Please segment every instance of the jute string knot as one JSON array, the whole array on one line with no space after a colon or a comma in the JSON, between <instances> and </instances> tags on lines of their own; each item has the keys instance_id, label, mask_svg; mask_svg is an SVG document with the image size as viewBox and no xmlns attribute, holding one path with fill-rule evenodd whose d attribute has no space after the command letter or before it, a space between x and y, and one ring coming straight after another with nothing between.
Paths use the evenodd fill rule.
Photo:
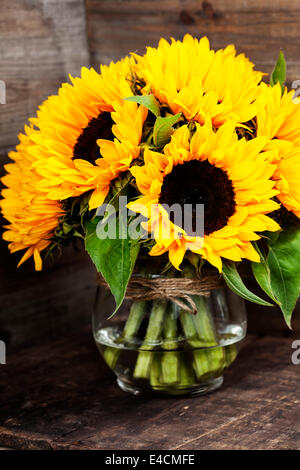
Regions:
<instances>
[{"instance_id":1,"label":"jute string knot","mask_svg":"<svg viewBox=\"0 0 300 470\"><path fill-rule=\"evenodd\" d=\"M197 313L197 307L192 297L194 295L200 295L208 297L212 290L222 287L224 284L221 276L206 276L201 279L179 278L167 278L159 277L151 279L137 276L133 276L129 282L125 296L126 299L137 300L152 300L164 298L171 300L183 309L192 313ZM98 279L98 285L108 288L106 281L99 274Z\"/></svg>"}]
</instances>

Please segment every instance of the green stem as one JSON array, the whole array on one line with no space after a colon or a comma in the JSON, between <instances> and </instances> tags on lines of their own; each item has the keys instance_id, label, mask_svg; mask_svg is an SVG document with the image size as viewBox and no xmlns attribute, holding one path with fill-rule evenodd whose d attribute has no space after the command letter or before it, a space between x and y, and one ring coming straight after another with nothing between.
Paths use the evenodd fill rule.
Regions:
<instances>
[{"instance_id":1,"label":"green stem","mask_svg":"<svg viewBox=\"0 0 300 470\"><path fill-rule=\"evenodd\" d=\"M180 385L182 388L192 386L195 382L195 378L194 374L193 369L188 361L186 361L184 357L181 357L180 364Z\"/></svg>"},{"instance_id":2,"label":"green stem","mask_svg":"<svg viewBox=\"0 0 300 470\"><path fill-rule=\"evenodd\" d=\"M225 364L225 352L223 347L219 346L219 347L212 348L207 351L209 356L210 369L210 373L211 372L215 374L218 372L222 372L224 368Z\"/></svg>"},{"instance_id":3,"label":"green stem","mask_svg":"<svg viewBox=\"0 0 300 470\"><path fill-rule=\"evenodd\" d=\"M149 377L150 370L150 366L152 361L152 357L151 352L147 351L140 351L138 354L137 360L133 374L135 378L146 379Z\"/></svg>"},{"instance_id":4,"label":"green stem","mask_svg":"<svg viewBox=\"0 0 300 470\"><path fill-rule=\"evenodd\" d=\"M226 367L233 363L237 356L237 352L238 353L236 344L230 344L232 345L228 345L225 349L225 363Z\"/></svg>"},{"instance_id":5,"label":"green stem","mask_svg":"<svg viewBox=\"0 0 300 470\"><path fill-rule=\"evenodd\" d=\"M137 301L132 304L129 315L124 328L123 335L122 335L125 340L128 341L132 340L136 335L141 325L143 318L145 315L147 307L147 301Z\"/></svg>"},{"instance_id":6,"label":"green stem","mask_svg":"<svg viewBox=\"0 0 300 470\"><path fill-rule=\"evenodd\" d=\"M203 343L198 336L193 317L193 316L194 315L187 311L182 309L180 312L180 319L183 329L186 338L188 343L193 348L199 348L203 346Z\"/></svg>"},{"instance_id":7,"label":"green stem","mask_svg":"<svg viewBox=\"0 0 300 470\"><path fill-rule=\"evenodd\" d=\"M204 359L201 354L197 359L198 363L202 358L205 364L204 368L205 373L214 373L224 368L224 350L222 347L218 347L217 335L211 314L207 304L207 299L202 296L195 296L193 297L198 309L197 314L193 317L198 335L203 341L203 346L210 348L205 351L206 354Z\"/></svg>"},{"instance_id":8,"label":"green stem","mask_svg":"<svg viewBox=\"0 0 300 470\"><path fill-rule=\"evenodd\" d=\"M103 356L104 359L108 366L113 370L114 370L118 360L120 354L120 350L119 349L107 346L104 351Z\"/></svg>"},{"instance_id":9,"label":"green stem","mask_svg":"<svg viewBox=\"0 0 300 470\"><path fill-rule=\"evenodd\" d=\"M196 316L182 310L180 316L182 325L188 342L194 350L193 353L193 367L198 379L202 379L210 374L215 372L224 366L224 352L222 347L213 347L218 345L216 334L214 330L211 315L206 304L206 300L200 296L195 296L193 297L198 309Z\"/></svg>"},{"instance_id":10,"label":"green stem","mask_svg":"<svg viewBox=\"0 0 300 470\"><path fill-rule=\"evenodd\" d=\"M164 320L164 324L163 333L164 337L163 348L167 350L172 350L177 349L177 337L178 339L177 330L177 326L176 307L173 302L170 301L167 308Z\"/></svg>"},{"instance_id":11,"label":"green stem","mask_svg":"<svg viewBox=\"0 0 300 470\"><path fill-rule=\"evenodd\" d=\"M134 378L143 378L145 379L149 377L150 367L152 360L153 355L150 351L156 346L156 344L161 337L161 335L166 306L167 301L163 300L154 300L145 337L145 339L138 356L134 372Z\"/></svg>"},{"instance_id":12,"label":"green stem","mask_svg":"<svg viewBox=\"0 0 300 470\"><path fill-rule=\"evenodd\" d=\"M197 296L193 296L193 299L197 306L197 314L193 317L198 336L203 342L203 346L207 346L208 347L217 345L216 334L212 318L209 309L207 305L207 300L205 297Z\"/></svg>"},{"instance_id":13,"label":"green stem","mask_svg":"<svg viewBox=\"0 0 300 470\"><path fill-rule=\"evenodd\" d=\"M155 355L155 356L152 362L150 372L150 385L155 389L160 389L161 387L160 379L161 375L161 365L160 354L158 353L147 353L150 354Z\"/></svg>"},{"instance_id":14,"label":"green stem","mask_svg":"<svg viewBox=\"0 0 300 470\"><path fill-rule=\"evenodd\" d=\"M198 379L202 378L210 372L210 368L209 353L208 351L199 349L200 350L195 350L193 353L194 358L193 365L194 370Z\"/></svg>"},{"instance_id":15,"label":"green stem","mask_svg":"<svg viewBox=\"0 0 300 470\"><path fill-rule=\"evenodd\" d=\"M193 367L196 374L197 378L201 377L208 372L209 366L206 351L199 349L204 346L198 335L192 314L182 309L180 313L180 318L183 329L189 345L194 349L193 354Z\"/></svg>"},{"instance_id":16,"label":"green stem","mask_svg":"<svg viewBox=\"0 0 300 470\"><path fill-rule=\"evenodd\" d=\"M146 307L147 303L143 301L137 301L132 304L129 315L122 334L117 342L129 341L133 339L137 333L139 329L144 315L145 315ZM116 365L121 352L121 350L117 348L107 347L103 353L104 359L110 368L114 369Z\"/></svg>"},{"instance_id":17,"label":"green stem","mask_svg":"<svg viewBox=\"0 0 300 470\"><path fill-rule=\"evenodd\" d=\"M162 328L164 319L167 301L165 300L154 300L153 302L151 314L149 318L148 328L147 328L143 350L144 348L152 350L161 337Z\"/></svg>"},{"instance_id":18,"label":"green stem","mask_svg":"<svg viewBox=\"0 0 300 470\"><path fill-rule=\"evenodd\" d=\"M163 353L161 366L162 370L161 381L164 384L173 384L178 382L179 380L179 365L180 353L173 351L170 351Z\"/></svg>"},{"instance_id":19,"label":"green stem","mask_svg":"<svg viewBox=\"0 0 300 470\"><path fill-rule=\"evenodd\" d=\"M164 322L164 337L163 348L167 351L163 353L162 357L161 370L162 368L161 382L165 384L171 384L179 382L179 356L178 352L172 350L177 349L178 344L177 339L177 327L176 310L176 306L170 301L165 315Z\"/></svg>"}]
</instances>

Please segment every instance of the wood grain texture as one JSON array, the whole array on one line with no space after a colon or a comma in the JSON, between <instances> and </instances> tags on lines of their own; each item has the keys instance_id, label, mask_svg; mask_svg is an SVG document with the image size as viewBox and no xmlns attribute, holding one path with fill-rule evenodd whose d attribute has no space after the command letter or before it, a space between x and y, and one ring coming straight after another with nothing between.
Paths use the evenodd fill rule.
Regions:
<instances>
[{"instance_id":1,"label":"wood grain texture","mask_svg":"<svg viewBox=\"0 0 300 470\"><path fill-rule=\"evenodd\" d=\"M145 46L156 46L160 37L181 39L186 32L198 37L204 35L208 36L214 48L220 48L234 42L239 52L243 52L251 58L259 69L270 73L277 59L280 48L284 51L287 59L288 80L293 81L300 77L300 64L299 49L300 31L299 27L300 19L300 2L296 0L288 2L281 0L270 1L266 0L259 1L253 0L213 0L209 1L193 0L100 0L86 0L89 40L92 62L97 68L100 62L108 63L112 59L118 59L132 51L143 53Z\"/></svg>"},{"instance_id":2,"label":"wood grain texture","mask_svg":"<svg viewBox=\"0 0 300 470\"><path fill-rule=\"evenodd\" d=\"M0 105L0 149L8 149L16 144L18 131L21 131L27 118L34 114L37 107L48 95L56 92L61 82L66 80L69 74L79 74L82 65L89 65L89 53L87 45L84 0L1 0L0 13L0 79L6 83L7 91L6 105Z\"/></svg>"},{"instance_id":3,"label":"wood grain texture","mask_svg":"<svg viewBox=\"0 0 300 470\"><path fill-rule=\"evenodd\" d=\"M11 260L7 268L0 273L0 297L1 301L0 316L0 339L6 342L8 353L22 346L42 342L64 336L77 329L80 325L84 326L90 323L96 287L96 273L89 258L82 248L81 254L70 248L53 263L48 263L42 273L34 273L32 264L25 265L17 273L14 263L16 263L16 255Z\"/></svg>"},{"instance_id":4,"label":"wood grain texture","mask_svg":"<svg viewBox=\"0 0 300 470\"><path fill-rule=\"evenodd\" d=\"M0 0L0 80L5 80L7 92L6 105L0 105L0 176L4 173L2 164L8 161L7 150L16 145L18 132L22 130L27 118L35 113L37 106L49 95L55 93L62 82L68 80L68 74L78 75L82 65L89 65L90 61L87 42L84 0ZM81 321L85 324L89 321L92 303L94 273L85 253L77 254L70 250L60 259L40 273L34 273L33 263L29 262L18 270L16 266L21 254L9 255L6 242L0 241L0 339L5 340L9 349L35 341L44 341L46 337L55 337L79 325Z\"/></svg>"},{"instance_id":5,"label":"wood grain texture","mask_svg":"<svg viewBox=\"0 0 300 470\"><path fill-rule=\"evenodd\" d=\"M114 382L113 376L97 353L90 331L86 331L58 342L26 350L21 354L8 357L7 366L0 366L1 387L0 424L0 445L20 449L148 449L152 450L175 449L300 449L300 402L298 394L300 367L291 364L291 338L250 337L235 363L226 373L223 387L210 395L194 398L136 398L122 392Z\"/></svg>"}]
</instances>

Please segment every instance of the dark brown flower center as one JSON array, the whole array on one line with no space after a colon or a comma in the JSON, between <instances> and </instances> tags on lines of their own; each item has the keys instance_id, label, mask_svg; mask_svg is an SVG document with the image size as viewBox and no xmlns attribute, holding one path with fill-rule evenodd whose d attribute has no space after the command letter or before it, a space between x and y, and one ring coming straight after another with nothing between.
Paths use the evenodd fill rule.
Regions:
<instances>
[{"instance_id":1,"label":"dark brown flower center","mask_svg":"<svg viewBox=\"0 0 300 470\"><path fill-rule=\"evenodd\" d=\"M89 161L90 163L94 163L96 159L100 158L99 145L98 147L97 140L100 139L113 140L114 136L112 132L112 127L114 123L109 112L101 112L97 118L92 118L86 128L82 132L77 140L73 150L73 159L83 159Z\"/></svg>"},{"instance_id":2,"label":"dark brown flower center","mask_svg":"<svg viewBox=\"0 0 300 470\"><path fill-rule=\"evenodd\" d=\"M239 139L244 138L248 141L256 137L257 135L257 120L255 116L254 118L244 124L247 126L246 128L242 127L238 127L236 128L236 132L238 136Z\"/></svg>"},{"instance_id":3,"label":"dark brown flower center","mask_svg":"<svg viewBox=\"0 0 300 470\"><path fill-rule=\"evenodd\" d=\"M170 207L174 204L179 204L183 211L185 203L191 205L192 209L192 227L194 232L196 229L196 219L197 213L196 204L204 204L204 233L207 235L225 226L229 218L234 214L235 208L234 189L231 181L226 172L212 165L207 161L200 162L195 160L178 165L164 179L159 200L160 204L165 204ZM172 211L170 211L170 220L174 222Z\"/></svg>"}]
</instances>

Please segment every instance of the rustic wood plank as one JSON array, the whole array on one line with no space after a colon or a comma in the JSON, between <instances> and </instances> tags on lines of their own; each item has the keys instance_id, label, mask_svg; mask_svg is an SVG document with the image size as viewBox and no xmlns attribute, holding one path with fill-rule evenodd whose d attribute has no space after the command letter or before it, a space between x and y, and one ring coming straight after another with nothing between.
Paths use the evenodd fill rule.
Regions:
<instances>
[{"instance_id":1,"label":"rustic wood plank","mask_svg":"<svg viewBox=\"0 0 300 470\"><path fill-rule=\"evenodd\" d=\"M30 263L16 273L13 262L17 261L13 257L6 271L0 275L1 283L0 291L1 305L0 326L0 338L6 342L8 353L24 345L41 342L48 339L64 335L90 323L91 315L96 288L96 273L86 253L78 253L70 249L61 258L57 259L53 265L49 265L42 273L35 273Z\"/></svg>"},{"instance_id":2,"label":"rustic wood plank","mask_svg":"<svg viewBox=\"0 0 300 470\"><path fill-rule=\"evenodd\" d=\"M6 366L0 366L2 401L0 411L0 445L25 449L176 449L234 448L257 449L287 448L300 449L299 434L299 400L297 396L300 374L300 368L291 364L291 338L258 338L251 336L236 362L226 373L224 386L219 390L207 396L195 398L168 399L143 397L135 398L119 390L113 379L113 375L98 356L89 330L57 342L26 350L21 354L10 357Z\"/></svg>"},{"instance_id":3,"label":"rustic wood plank","mask_svg":"<svg viewBox=\"0 0 300 470\"><path fill-rule=\"evenodd\" d=\"M296 0L291 1L287 4L285 0L278 0L271 2L265 0L258 2L254 0L241 1L237 0L221 0L207 1L191 0L187 1L181 0L132 0L111 2L110 0L87 0L87 14L89 38L92 62L96 67L103 62L107 63L112 59L118 59L132 51L143 52L146 45L155 46L160 37L171 37L180 38L188 32L196 36L208 35L213 48L219 48L233 42L240 52L244 52L256 63L257 67L267 72L271 71L277 58L279 50L283 49L286 55L288 80L292 81L300 77L300 62L298 50L300 35L299 25L300 19L300 3Z\"/></svg>"},{"instance_id":4,"label":"rustic wood plank","mask_svg":"<svg viewBox=\"0 0 300 470\"><path fill-rule=\"evenodd\" d=\"M299 413L295 413L295 409L299 410L298 392L293 395L289 397L289 402L285 403L286 397L279 398L276 402L276 407L274 402L257 411L254 413L250 412L215 431L203 435L198 438L186 442L184 446L177 447L177 449L183 448L187 450L200 449L213 450L211 449L224 450L245 450L249 449L254 450L292 450L298 450L300 446L299 432L300 434ZM251 432L245 434L245 429L251 429ZM274 435L274 429L276 429L276 433Z\"/></svg>"},{"instance_id":5,"label":"rustic wood plank","mask_svg":"<svg viewBox=\"0 0 300 470\"><path fill-rule=\"evenodd\" d=\"M0 29L0 80L5 80L7 93L6 104L0 104L0 176L4 173L2 164L8 161L7 152L16 145L18 132L22 130L27 118L35 113L37 106L49 95L55 93L62 82L67 80L69 73L76 75L80 73L81 65L90 65L90 60L87 41L84 0L1 0ZM1 266L0 271L0 338L6 341L9 352L19 346L35 341L44 341L45 337L55 336L89 321L93 292L94 273L85 253L76 254L71 250L40 274L34 272L33 264L29 262L18 270L16 266L21 254L9 255L6 242L0 241Z\"/></svg>"},{"instance_id":6,"label":"rustic wood plank","mask_svg":"<svg viewBox=\"0 0 300 470\"><path fill-rule=\"evenodd\" d=\"M0 79L6 83L7 95L5 105L1 105L0 126L0 148L7 150L17 142L17 135L22 129L27 118L33 114L40 103L50 94L55 93L61 82L66 80L69 73L78 74L82 65L89 65L89 54L87 45L84 0L1 0L1 14L0 53L1 60L0 71Z\"/></svg>"}]
</instances>

